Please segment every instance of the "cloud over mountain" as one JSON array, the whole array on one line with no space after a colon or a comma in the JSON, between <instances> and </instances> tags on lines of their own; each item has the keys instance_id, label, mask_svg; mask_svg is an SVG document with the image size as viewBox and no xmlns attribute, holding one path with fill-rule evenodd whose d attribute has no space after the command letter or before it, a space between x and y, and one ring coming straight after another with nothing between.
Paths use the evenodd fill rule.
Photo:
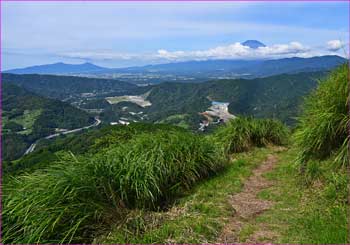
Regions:
<instances>
[{"instance_id":1,"label":"cloud over mountain","mask_svg":"<svg viewBox=\"0 0 350 245\"><path fill-rule=\"evenodd\" d=\"M220 46L213 48L205 50L189 51L169 51L162 49L158 51L158 57L169 60L187 60L191 59L195 60L216 59L250 59L255 58L259 59L280 57L301 56L306 56L310 49L298 42L291 42L288 44L277 44L269 46L264 46L256 48L252 48L245 46L238 42L225 46Z\"/></svg>"},{"instance_id":2,"label":"cloud over mountain","mask_svg":"<svg viewBox=\"0 0 350 245\"><path fill-rule=\"evenodd\" d=\"M331 40L327 42L327 49L330 51L337 51L345 46L345 44L340 40Z\"/></svg>"},{"instance_id":3,"label":"cloud over mountain","mask_svg":"<svg viewBox=\"0 0 350 245\"><path fill-rule=\"evenodd\" d=\"M332 40L323 46L315 46L311 47L296 41L284 44L279 44L265 45L257 47L250 47L238 42L232 43L232 44L219 46L207 49L189 50L176 50L172 51L165 49L160 49L156 51L144 53L125 53L115 52L111 50L79 51L67 52L59 54L62 57L70 58L89 61L118 60L131 61L143 61L149 63L156 63L170 61L208 60L219 59L271 59L278 58L301 57L309 57L333 54L341 49L345 45L339 40Z\"/></svg>"}]
</instances>

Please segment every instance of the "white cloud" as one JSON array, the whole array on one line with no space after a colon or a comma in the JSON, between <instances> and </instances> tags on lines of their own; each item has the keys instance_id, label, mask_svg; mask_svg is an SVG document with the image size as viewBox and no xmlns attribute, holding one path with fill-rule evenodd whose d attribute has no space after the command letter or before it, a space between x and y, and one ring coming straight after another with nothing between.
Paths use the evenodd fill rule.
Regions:
<instances>
[{"instance_id":1,"label":"white cloud","mask_svg":"<svg viewBox=\"0 0 350 245\"><path fill-rule=\"evenodd\" d=\"M241 57L249 55L249 47L244 46L239 43L235 43L227 46L220 46L206 50L188 51L187 52L183 51L176 51L172 52L162 49L158 51L157 57L170 60L185 60L192 59L196 60L220 58Z\"/></svg>"},{"instance_id":2,"label":"white cloud","mask_svg":"<svg viewBox=\"0 0 350 245\"><path fill-rule=\"evenodd\" d=\"M330 51L337 51L345 46L345 45L342 41L338 40L331 40L327 42L327 49Z\"/></svg>"},{"instance_id":3,"label":"white cloud","mask_svg":"<svg viewBox=\"0 0 350 245\"><path fill-rule=\"evenodd\" d=\"M206 50L188 51L175 51L171 52L163 49L159 50L158 51L157 57L169 60L181 61L182 60L195 60L218 59L249 59L256 58L260 59L269 58L283 57L298 56L306 56L311 49L307 47L298 42L292 42L288 44L278 44L270 46L261 47L254 49L244 46L240 43L236 42L236 43L225 46L220 46L210 49Z\"/></svg>"},{"instance_id":4,"label":"white cloud","mask_svg":"<svg viewBox=\"0 0 350 245\"><path fill-rule=\"evenodd\" d=\"M81 51L67 52L59 54L60 57L83 60L98 61L117 61L140 62L146 64L180 61L199 60L228 59L270 59L296 57L302 57L304 58L316 56L335 54L340 55L336 51L344 45L337 40L329 41L326 49L324 46L316 46L310 47L296 41L285 44L275 44L257 48L255 49L245 46L238 42L227 45L218 46L213 48L206 49L190 50L187 51L181 50L170 51L166 49L160 49L156 52L140 53L126 53L116 52L112 50L88 51Z\"/></svg>"}]
</instances>

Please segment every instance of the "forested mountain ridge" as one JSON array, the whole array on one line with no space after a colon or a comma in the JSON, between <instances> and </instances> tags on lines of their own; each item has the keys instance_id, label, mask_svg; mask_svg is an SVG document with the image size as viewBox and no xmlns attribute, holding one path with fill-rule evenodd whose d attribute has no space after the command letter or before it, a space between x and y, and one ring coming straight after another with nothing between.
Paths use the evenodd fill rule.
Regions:
<instances>
[{"instance_id":1,"label":"forested mountain ridge","mask_svg":"<svg viewBox=\"0 0 350 245\"><path fill-rule=\"evenodd\" d=\"M104 79L88 78L73 76L40 75L36 74L29 74L21 75L5 73L2 76L2 80L6 82L12 83L22 87L29 91L34 92L38 94L43 96L62 100L64 99L68 99L75 96L80 96L85 93L101 94L105 93L120 92L124 92L128 90L136 88L137 86L129 83L111 79Z\"/></svg>"},{"instance_id":2,"label":"forested mountain ridge","mask_svg":"<svg viewBox=\"0 0 350 245\"><path fill-rule=\"evenodd\" d=\"M318 72L305 72L294 74L285 74L268 77L251 79L222 79L199 83L181 83L169 82L141 87L129 83L106 79L96 79L66 76L38 75L24 75L4 74L4 81L15 84L44 96L67 101L81 108L99 111L102 121L106 123L113 122L118 122L118 120L128 118L132 121L137 121L141 120L154 122L169 121L168 118L183 117L182 124L197 130L199 122L203 119L198 113L206 111L213 101L230 103L228 108L230 113L234 115L242 115L266 118L277 118L290 125L294 123L302 97L316 87L318 79L325 75L325 71ZM116 104L111 104L106 101L106 97L113 95L139 95L149 92L147 98L152 104L147 107L141 107L130 102L123 102ZM133 114L142 112L144 116L133 116ZM286 95L285 91L289 91Z\"/></svg>"},{"instance_id":3,"label":"forested mountain ridge","mask_svg":"<svg viewBox=\"0 0 350 245\"><path fill-rule=\"evenodd\" d=\"M326 75L326 72L305 72L303 73L278 75L264 78L250 79L240 79L216 80L203 83L166 83L135 89L140 94L150 91L147 99L153 104L147 108L140 108L148 115L151 120L160 120L175 114L191 114L193 120L198 120L198 113L204 111L210 106L212 101L229 102L229 112L235 115L243 115L264 118L276 118L281 120L290 125L294 123L294 118L297 114L304 96L317 86L317 80Z\"/></svg>"},{"instance_id":4,"label":"forested mountain ridge","mask_svg":"<svg viewBox=\"0 0 350 245\"><path fill-rule=\"evenodd\" d=\"M67 64L60 62L57 63L42 65L33 66L22 68L8 70L4 71L7 73L20 74L57 74L55 75L62 74L82 73L87 72L94 72L107 69L108 68L101 67L87 62L82 64Z\"/></svg>"}]
</instances>

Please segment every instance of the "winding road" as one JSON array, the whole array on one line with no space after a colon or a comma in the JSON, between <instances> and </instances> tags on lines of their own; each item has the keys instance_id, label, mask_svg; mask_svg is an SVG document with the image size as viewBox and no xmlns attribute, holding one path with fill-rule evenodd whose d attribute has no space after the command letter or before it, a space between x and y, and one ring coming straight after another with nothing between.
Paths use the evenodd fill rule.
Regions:
<instances>
[{"instance_id":1,"label":"winding road","mask_svg":"<svg viewBox=\"0 0 350 245\"><path fill-rule=\"evenodd\" d=\"M96 117L94 118L95 122L91 125L84 127L75 129L62 132L61 133L57 133L44 137L37 140L32 144L30 146L25 152L23 155L26 155L34 151L35 148L38 142L39 141L43 139L51 139L57 137L61 135L64 135L73 133L78 132L82 130L87 129L98 126L100 123L101 125L101 120Z\"/></svg>"}]
</instances>

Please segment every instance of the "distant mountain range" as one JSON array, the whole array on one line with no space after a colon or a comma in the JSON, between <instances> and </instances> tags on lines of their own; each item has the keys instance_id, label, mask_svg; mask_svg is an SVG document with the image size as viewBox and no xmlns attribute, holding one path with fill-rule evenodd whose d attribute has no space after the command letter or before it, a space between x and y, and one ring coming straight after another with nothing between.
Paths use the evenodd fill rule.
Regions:
<instances>
[{"instance_id":1,"label":"distant mountain range","mask_svg":"<svg viewBox=\"0 0 350 245\"><path fill-rule=\"evenodd\" d=\"M109 69L109 73L125 72L132 73L166 74L185 75L199 77L221 78L219 77L228 78L240 77L249 78L264 77L273 75L284 74L293 74L301 72L310 72L315 71L330 70L346 62L346 59L339 56L317 56L319 57L301 58L296 57L271 60L218 60L196 61L192 61L155 65L151 65L140 67L135 67L116 69ZM98 71L101 73L105 73L108 71Z\"/></svg>"},{"instance_id":2,"label":"distant mountain range","mask_svg":"<svg viewBox=\"0 0 350 245\"><path fill-rule=\"evenodd\" d=\"M107 68L102 67L95 65L91 63L75 64L67 64L60 62L58 63L50 64L34 66L27 67L25 68L13 69L5 71L5 72L9 73L18 74L71 74L91 72L98 72L96 71L106 70Z\"/></svg>"},{"instance_id":3,"label":"distant mountain range","mask_svg":"<svg viewBox=\"0 0 350 245\"><path fill-rule=\"evenodd\" d=\"M67 75L71 74L83 76L106 77L114 77L113 74L132 74L145 76L146 81L148 76L152 76L156 75L161 76L167 75L174 76L184 76L188 78L193 78L201 81L222 78L251 78L264 77L281 74L293 74L301 72L308 72L330 70L341 64L346 62L346 59L339 56L329 56L320 56L308 58L297 58L299 57L268 60L219 60L191 61L171 63L155 65L149 65L137 67L117 68L113 69L101 67L90 63L86 63L79 65L74 65L59 63L48 65L36 66L19 69L9 70L4 72L18 74L50 74ZM248 40L242 44L255 48L262 47L264 44L254 40Z\"/></svg>"}]
</instances>

